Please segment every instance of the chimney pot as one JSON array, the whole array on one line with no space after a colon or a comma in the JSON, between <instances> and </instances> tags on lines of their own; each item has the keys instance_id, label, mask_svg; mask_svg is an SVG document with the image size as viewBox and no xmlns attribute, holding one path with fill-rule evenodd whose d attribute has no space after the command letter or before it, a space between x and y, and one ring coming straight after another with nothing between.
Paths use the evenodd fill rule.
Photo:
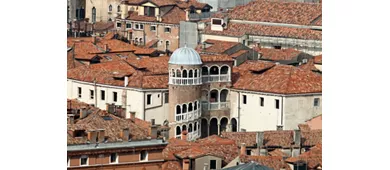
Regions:
<instances>
[{"instance_id":1,"label":"chimney pot","mask_svg":"<svg viewBox=\"0 0 390 170\"><path fill-rule=\"evenodd\" d=\"M246 155L246 144L244 143L241 144L240 155Z\"/></svg>"},{"instance_id":2,"label":"chimney pot","mask_svg":"<svg viewBox=\"0 0 390 170\"><path fill-rule=\"evenodd\" d=\"M156 139L158 136L158 129L157 131L158 127L158 126L153 124L151 127L151 137L152 139Z\"/></svg>"},{"instance_id":3,"label":"chimney pot","mask_svg":"<svg viewBox=\"0 0 390 170\"><path fill-rule=\"evenodd\" d=\"M124 78L124 87L127 87L129 79L128 75L127 77L126 75Z\"/></svg>"}]
</instances>

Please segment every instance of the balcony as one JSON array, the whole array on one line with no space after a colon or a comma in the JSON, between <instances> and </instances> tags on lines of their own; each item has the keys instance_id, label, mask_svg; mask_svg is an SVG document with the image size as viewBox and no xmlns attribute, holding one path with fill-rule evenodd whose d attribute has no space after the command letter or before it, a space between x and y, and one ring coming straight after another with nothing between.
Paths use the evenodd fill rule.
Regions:
<instances>
[{"instance_id":1,"label":"balcony","mask_svg":"<svg viewBox=\"0 0 390 170\"><path fill-rule=\"evenodd\" d=\"M223 102L212 102L202 101L202 109L204 109L204 111L209 110L222 110L229 109L230 102L229 101Z\"/></svg>"},{"instance_id":2,"label":"balcony","mask_svg":"<svg viewBox=\"0 0 390 170\"><path fill-rule=\"evenodd\" d=\"M204 19L210 18L212 14L216 13L214 12L203 12L201 13L190 13L189 16L189 20L192 21L196 21Z\"/></svg>"},{"instance_id":3,"label":"balcony","mask_svg":"<svg viewBox=\"0 0 390 170\"><path fill-rule=\"evenodd\" d=\"M169 84L178 85L198 85L202 84L202 79L201 77L187 78L174 77L170 77L169 82Z\"/></svg>"},{"instance_id":4,"label":"balcony","mask_svg":"<svg viewBox=\"0 0 390 170\"><path fill-rule=\"evenodd\" d=\"M197 119L201 116L201 112L199 108L198 110L191 111L186 113L178 114L176 114L176 119L175 119L177 123L192 121Z\"/></svg>"},{"instance_id":5,"label":"balcony","mask_svg":"<svg viewBox=\"0 0 390 170\"><path fill-rule=\"evenodd\" d=\"M198 139L201 135L200 133L202 132L198 129L198 130L192 132L188 132L187 135L187 140L190 141ZM176 135L175 138L177 139L181 139L181 135Z\"/></svg>"}]
</instances>

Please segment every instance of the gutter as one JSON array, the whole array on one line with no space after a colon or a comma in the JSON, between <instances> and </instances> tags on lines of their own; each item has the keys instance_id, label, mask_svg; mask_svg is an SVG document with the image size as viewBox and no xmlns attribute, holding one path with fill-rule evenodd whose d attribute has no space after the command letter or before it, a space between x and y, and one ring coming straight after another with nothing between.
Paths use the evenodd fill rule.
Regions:
<instances>
[{"instance_id":1,"label":"gutter","mask_svg":"<svg viewBox=\"0 0 390 170\"><path fill-rule=\"evenodd\" d=\"M318 95L322 95L322 92L305 93L289 94L284 94L272 93L264 92L260 92L249 90L243 90L239 89L231 88L230 91L241 92L243 92L253 94L267 95L272 96L290 97L299 96L309 96Z\"/></svg>"}]
</instances>

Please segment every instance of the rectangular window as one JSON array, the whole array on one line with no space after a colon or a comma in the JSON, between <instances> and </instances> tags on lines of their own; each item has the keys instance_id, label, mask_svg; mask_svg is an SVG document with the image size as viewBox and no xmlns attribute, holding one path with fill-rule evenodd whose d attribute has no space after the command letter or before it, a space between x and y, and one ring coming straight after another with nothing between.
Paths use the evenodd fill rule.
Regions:
<instances>
[{"instance_id":1,"label":"rectangular window","mask_svg":"<svg viewBox=\"0 0 390 170\"><path fill-rule=\"evenodd\" d=\"M244 39L243 41L243 45L247 45L245 44L246 42Z\"/></svg>"},{"instance_id":2,"label":"rectangular window","mask_svg":"<svg viewBox=\"0 0 390 170\"><path fill-rule=\"evenodd\" d=\"M135 29L139 29L139 24L135 24Z\"/></svg>"},{"instance_id":3,"label":"rectangular window","mask_svg":"<svg viewBox=\"0 0 390 170\"><path fill-rule=\"evenodd\" d=\"M314 106L319 106L319 98L314 98Z\"/></svg>"},{"instance_id":4,"label":"rectangular window","mask_svg":"<svg viewBox=\"0 0 390 170\"><path fill-rule=\"evenodd\" d=\"M117 22L117 28L121 28L121 23L119 22Z\"/></svg>"},{"instance_id":5,"label":"rectangular window","mask_svg":"<svg viewBox=\"0 0 390 170\"><path fill-rule=\"evenodd\" d=\"M147 105L150 105L151 103L151 94L148 94L147 97Z\"/></svg>"},{"instance_id":6,"label":"rectangular window","mask_svg":"<svg viewBox=\"0 0 390 170\"><path fill-rule=\"evenodd\" d=\"M118 163L118 157L117 153L111 153L110 156L110 163Z\"/></svg>"},{"instance_id":7,"label":"rectangular window","mask_svg":"<svg viewBox=\"0 0 390 170\"><path fill-rule=\"evenodd\" d=\"M251 150L246 150L246 154L249 155L251 155Z\"/></svg>"},{"instance_id":8,"label":"rectangular window","mask_svg":"<svg viewBox=\"0 0 390 170\"><path fill-rule=\"evenodd\" d=\"M140 161L147 161L148 159L148 152L146 151L141 151L140 154Z\"/></svg>"},{"instance_id":9,"label":"rectangular window","mask_svg":"<svg viewBox=\"0 0 390 170\"><path fill-rule=\"evenodd\" d=\"M275 108L278 109L279 109L279 100L277 98L275 101Z\"/></svg>"},{"instance_id":10,"label":"rectangular window","mask_svg":"<svg viewBox=\"0 0 390 170\"><path fill-rule=\"evenodd\" d=\"M260 97L260 106L262 106L263 108L264 104L264 98L262 97Z\"/></svg>"},{"instance_id":11,"label":"rectangular window","mask_svg":"<svg viewBox=\"0 0 390 170\"><path fill-rule=\"evenodd\" d=\"M113 92L113 101L116 102L117 102L117 92Z\"/></svg>"},{"instance_id":12,"label":"rectangular window","mask_svg":"<svg viewBox=\"0 0 390 170\"><path fill-rule=\"evenodd\" d=\"M126 23L126 28L131 28L132 27L131 23Z\"/></svg>"},{"instance_id":13,"label":"rectangular window","mask_svg":"<svg viewBox=\"0 0 390 170\"><path fill-rule=\"evenodd\" d=\"M142 24L135 24L135 29L143 30L144 29L144 25Z\"/></svg>"},{"instance_id":14,"label":"rectangular window","mask_svg":"<svg viewBox=\"0 0 390 170\"><path fill-rule=\"evenodd\" d=\"M94 90L90 90L90 99L94 99Z\"/></svg>"},{"instance_id":15,"label":"rectangular window","mask_svg":"<svg viewBox=\"0 0 390 170\"><path fill-rule=\"evenodd\" d=\"M101 100L105 100L105 91L103 90L101 90Z\"/></svg>"},{"instance_id":16,"label":"rectangular window","mask_svg":"<svg viewBox=\"0 0 390 170\"><path fill-rule=\"evenodd\" d=\"M80 87L78 87L78 98L81 98L82 96L82 88Z\"/></svg>"},{"instance_id":17,"label":"rectangular window","mask_svg":"<svg viewBox=\"0 0 390 170\"><path fill-rule=\"evenodd\" d=\"M156 30L156 26L155 25L151 25L150 27L150 31L155 32Z\"/></svg>"},{"instance_id":18,"label":"rectangular window","mask_svg":"<svg viewBox=\"0 0 390 170\"><path fill-rule=\"evenodd\" d=\"M212 24L215 25L222 25L222 20L220 19L212 19Z\"/></svg>"},{"instance_id":19,"label":"rectangular window","mask_svg":"<svg viewBox=\"0 0 390 170\"><path fill-rule=\"evenodd\" d=\"M243 95L243 104L246 104L247 102L247 96L245 95Z\"/></svg>"},{"instance_id":20,"label":"rectangular window","mask_svg":"<svg viewBox=\"0 0 390 170\"><path fill-rule=\"evenodd\" d=\"M86 155L84 155L80 157L80 165L83 166L87 166L88 164L88 156Z\"/></svg>"},{"instance_id":21,"label":"rectangular window","mask_svg":"<svg viewBox=\"0 0 390 170\"><path fill-rule=\"evenodd\" d=\"M169 93L164 93L165 104L166 103L170 102L169 101Z\"/></svg>"},{"instance_id":22,"label":"rectangular window","mask_svg":"<svg viewBox=\"0 0 390 170\"><path fill-rule=\"evenodd\" d=\"M281 49L281 46L274 46L275 49Z\"/></svg>"},{"instance_id":23,"label":"rectangular window","mask_svg":"<svg viewBox=\"0 0 390 170\"><path fill-rule=\"evenodd\" d=\"M165 33L171 33L171 28L169 27L165 27L164 30Z\"/></svg>"},{"instance_id":24,"label":"rectangular window","mask_svg":"<svg viewBox=\"0 0 390 170\"><path fill-rule=\"evenodd\" d=\"M217 169L216 164L216 160L210 160L210 170L215 169L213 170Z\"/></svg>"},{"instance_id":25,"label":"rectangular window","mask_svg":"<svg viewBox=\"0 0 390 170\"><path fill-rule=\"evenodd\" d=\"M154 17L155 15L155 8L153 7L144 7L144 15L146 16L150 16Z\"/></svg>"}]
</instances>

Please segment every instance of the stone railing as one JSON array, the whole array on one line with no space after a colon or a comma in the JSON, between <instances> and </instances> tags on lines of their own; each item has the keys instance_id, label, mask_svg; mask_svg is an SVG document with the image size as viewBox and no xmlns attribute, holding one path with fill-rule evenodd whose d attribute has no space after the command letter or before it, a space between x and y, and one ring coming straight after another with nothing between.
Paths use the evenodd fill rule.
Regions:
<instances>
[{"instance_id":1,"label":"stone railing","mask_svg":"<svg viewBox=\"0 0 390 170\"><path fill-rule=\"evenodd\" d=\"M169 84L178 85L197 85L202 84L202 78L200 77L188 78L174 77L170 77L169 80Z\"/></svg>"},{"instance_id":2,"label":"stone railing","mask_svg":"<svg viewBox=\"0 0 390 170\"><path fill-rule=\"evenodd\" d=\"M177 115L176 113L176 122L185 122L192 121L197 119L201 116L201 112L200 110L202 109L199 109L185 113L179 114Z\"/></svg>"},{"instance_id":3,"label":"stone railing","mask_svg":"<svg viewBox=\"0 0 390 170\"><path fill-rule=\"evenodd\" d=\"M223 102L210 102L210 103L206 101L202 101L202 109L207 110L220 110L229 109L229 105L230 103L229 101Z\"/></svg>"},{"instance_id":4,"label":"stone railing","mask_svg":"<svg viewBox=\"0 0 390 170\"><path fill-rule=\"evenodd\" d=\"M221 75L202 75L202 81L203 83L210 82L230 82L231 80L231 78L229 74L223 74Z\"/></svg>"}]
</instances>

